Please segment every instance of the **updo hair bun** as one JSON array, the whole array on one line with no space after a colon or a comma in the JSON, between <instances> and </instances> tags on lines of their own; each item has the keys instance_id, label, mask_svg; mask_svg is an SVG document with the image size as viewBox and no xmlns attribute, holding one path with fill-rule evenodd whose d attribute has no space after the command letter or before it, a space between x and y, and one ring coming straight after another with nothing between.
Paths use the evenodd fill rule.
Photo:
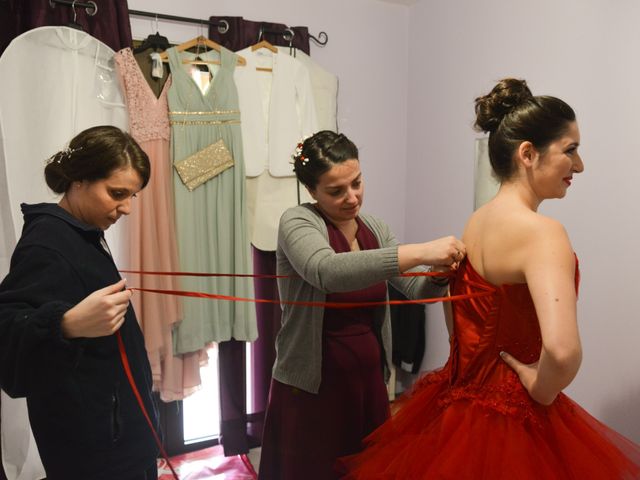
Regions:
<instances>
[{"instance_id":1,"label":"updo hair bun","mask_svg":"<svg viewBox=\"0 0 640 480\"><path fill-rule=\"evenodd\" d=\"M525 80L510 78L505 78L499 82L488 94L475 99L475 104L476 120L474 126L476 130L490 133L496 131L505 116L521 105L532 99L533 96Z\"/></svg>"},{"instance_id":2,"label":"updo hair bun","mask_svg":"<svg viewBox=\"0 0 640 480\"><path fill-rule=\"evenodd\" d=\"M68 189L72 181L72 177L68 174L69 166L73 164L73 155L80 149L74 149L68 146L67 148L58 152L48 159L45 169L45 180L50 189L57 194L65 193Z\"/></svg>"},{"instance_id":3,"label":"updo hair bun","mask_svg":"<svg viewBox=\"0 0 640 480\"><path fill-rule=\"evenodd\" d=\"M311 190L315 190L321 176L335 165L351 159L358 159L358 150L354 143L344 135L329 130L325 130L316 133L298 143L293 155L293 168L298 181Z\"/></svg>"},{"instance_id":4,"label":"updo hair bun","mask_svg":"<svg viewBox=\"0 0 640 480\"><path fill-rule=\"evenodd\" d=\"M44 171L45 180L50 189L57 194L62 194L68 191L73 182L91 182L108 178L115 170L130 167L139 175L141 182L141 188L145 187L150 177L150 163L147 155L130 135L114 126L105 125L91 127L77 134L69 143L68 147L58 152L48 159Z\"/></svg>"}]
</instances>

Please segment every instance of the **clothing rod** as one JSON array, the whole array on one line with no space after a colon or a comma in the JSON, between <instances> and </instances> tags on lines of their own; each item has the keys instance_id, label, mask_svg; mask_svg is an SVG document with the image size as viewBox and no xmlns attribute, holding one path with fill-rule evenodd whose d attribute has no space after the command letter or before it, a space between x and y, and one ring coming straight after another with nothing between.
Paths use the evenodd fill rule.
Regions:
<instances>
[{"instance_id":1,"label":"clothing rod","mask_svg":"<svg viewBox=\"0 0 640 480\"><path fill-rule=\"evenodd\" d=\"M93 16L97 13L98 9L97 5L94 1L90 0L87 2L81 2L70 0L49 0L49 5L53 8L58 4L64 5L75 8L76 7L84 8L86 12L89 16Z\"/></svg>"},{"instance_id":2,"label":"clothing rod","mask_svg":"<svg viewBox=\"0 0 640 480\"><path fill-rule=\"evenodd\" d=\"M151 12L135 10L130 9L129 12L130 15L176 21L201 25L210 25L217 26L220 33L226 33L229 27L229 23L223 20L219 22L213 22L207 19L201 19L170 15Z\"/></svg>"},{"instance_id":3,"label":"clothing rod","mask_svg":"<svg viewBox=\"0 0 640 480\"><path fill-rule=\"evenodd\" d=\"M158 19L170 20L201 25L208 25L217 26L220 33L223 34L227 32L229 28L229 23L223 19L218 22L207 20L209 19L201 19L164 14L152 12L135 10L130 9L129 12L130 15L146 17ZM328 36L325 31L321 31L317 38L309 33L309 38L316 42L318 45L323 46L327 44L328 40ZM280 32L267 32L270 33L276 33L283 34L292 32L291 29L287 29ZM57 2L62 0L53 0ZM73 2L66 1L70 4Z\"/></svg>"},{"instance_id":4,"label":"clothing rod","mask_svg":"<svg viewBox=\"0 0 640 480\"><path fill-rule=\"evenodd\" d=\"M286 41L292 42L293 38L295 35L294 27L289 27L283 30L260 30L259 40L261 40L264 34L271 35L277 35L281 34ZM328 36L326 32L322 31L318 34L318 38L311 34L308 34L308 37L321 46L325 46L328 41Z\"/></svg>"}]
</instances>

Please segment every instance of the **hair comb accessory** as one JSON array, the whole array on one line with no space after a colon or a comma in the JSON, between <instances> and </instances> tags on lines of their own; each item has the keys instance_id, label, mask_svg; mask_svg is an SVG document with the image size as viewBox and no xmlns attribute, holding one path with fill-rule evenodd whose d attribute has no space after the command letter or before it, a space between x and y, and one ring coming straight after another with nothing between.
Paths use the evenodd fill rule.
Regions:
<instances>
[{"instance_id":1,"label":"hair comb accessory","mask_svg":"<svg viewBox=\"0 0 640 480\"><path fill-rule=\"evenodd\" d=\"M82 146L76 148L72 148L68 145L66 148L55 154L48 159L47 164L54 162L60 164L64 160L71 157L72 153L82 150Z\"/></svg>"},{"instance_id":2,"label":"hair comb accessory","mask_svg":"<svg viewBox=\"0 0 640 480\"><path fill-rule=\"evenodd\" d=\"M309 163L309 158L302 155L304 144L305 141L313 135L304 136L297 144L292 157L294 164L298 159L304 167Z\"/></svg>"}]
</instances>

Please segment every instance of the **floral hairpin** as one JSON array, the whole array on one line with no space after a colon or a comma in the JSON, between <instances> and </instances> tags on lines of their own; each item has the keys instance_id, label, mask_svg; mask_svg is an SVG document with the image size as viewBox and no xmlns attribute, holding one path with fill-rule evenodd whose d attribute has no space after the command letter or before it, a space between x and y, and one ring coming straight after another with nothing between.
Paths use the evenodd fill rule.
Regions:
<instances>
[{"instance_id":1,"label":"floral hairpin","mask_svg":"<svg viewBox=\"0 0 640 480\"><path fill-rule=\"evenodd\" d=\"M311 135L308 135L299 141L296 146L294 153L292 157L294 161L299 160L303 166L307 165L309 161L309 158L304 156L302 153L304 145L304 143L307 139L311 137Z\"/></svg>"},{"instance_id":2,"label":"floral hairpin","mask_svg":"<svg viewBox=\"0 0 640 480\"><path fill-rule=\"evenodd\" d=\"M64 149L50 157L47 163L56 162L54 163L60 164L64 158L65 159L70 158L73 153L82 150L82 146L76 148L72 148L68 146Z\"/></svg>"}]
</instances>

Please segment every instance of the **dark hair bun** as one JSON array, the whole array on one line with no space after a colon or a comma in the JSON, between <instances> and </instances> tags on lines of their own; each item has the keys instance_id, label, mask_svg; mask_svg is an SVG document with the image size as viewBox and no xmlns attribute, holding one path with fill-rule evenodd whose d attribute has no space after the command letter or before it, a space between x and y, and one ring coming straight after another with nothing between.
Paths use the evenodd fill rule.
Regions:
<instances>
[{"instance_id":1,"label":"dark hair bun","mask_svg":"<svg viewBox=\"0 0 640 480\"><path fill-rule=\"evenodd\" d=\"M58 152L48 159L45 169L45 180L50 189L57 194L65 193L68 189L72 181L66 171L69 166L74 150L70 148Z\"/></svg>"},{"instance_id":2,"label":"dark hair bun","mask_svg":"<svg viewBox=\"0 0 640 480\"><path fill-rule=\"evenodd\" d=\"M512 78L507 78L502 80L493 88L489 94L476 98L475 103L476 120L474 125L477 130L487 132L492 132L496 130L504 117L520 105L532 99L533 96L527 85L525 80L521 80Z\"/></svg>"}]
</instances>

